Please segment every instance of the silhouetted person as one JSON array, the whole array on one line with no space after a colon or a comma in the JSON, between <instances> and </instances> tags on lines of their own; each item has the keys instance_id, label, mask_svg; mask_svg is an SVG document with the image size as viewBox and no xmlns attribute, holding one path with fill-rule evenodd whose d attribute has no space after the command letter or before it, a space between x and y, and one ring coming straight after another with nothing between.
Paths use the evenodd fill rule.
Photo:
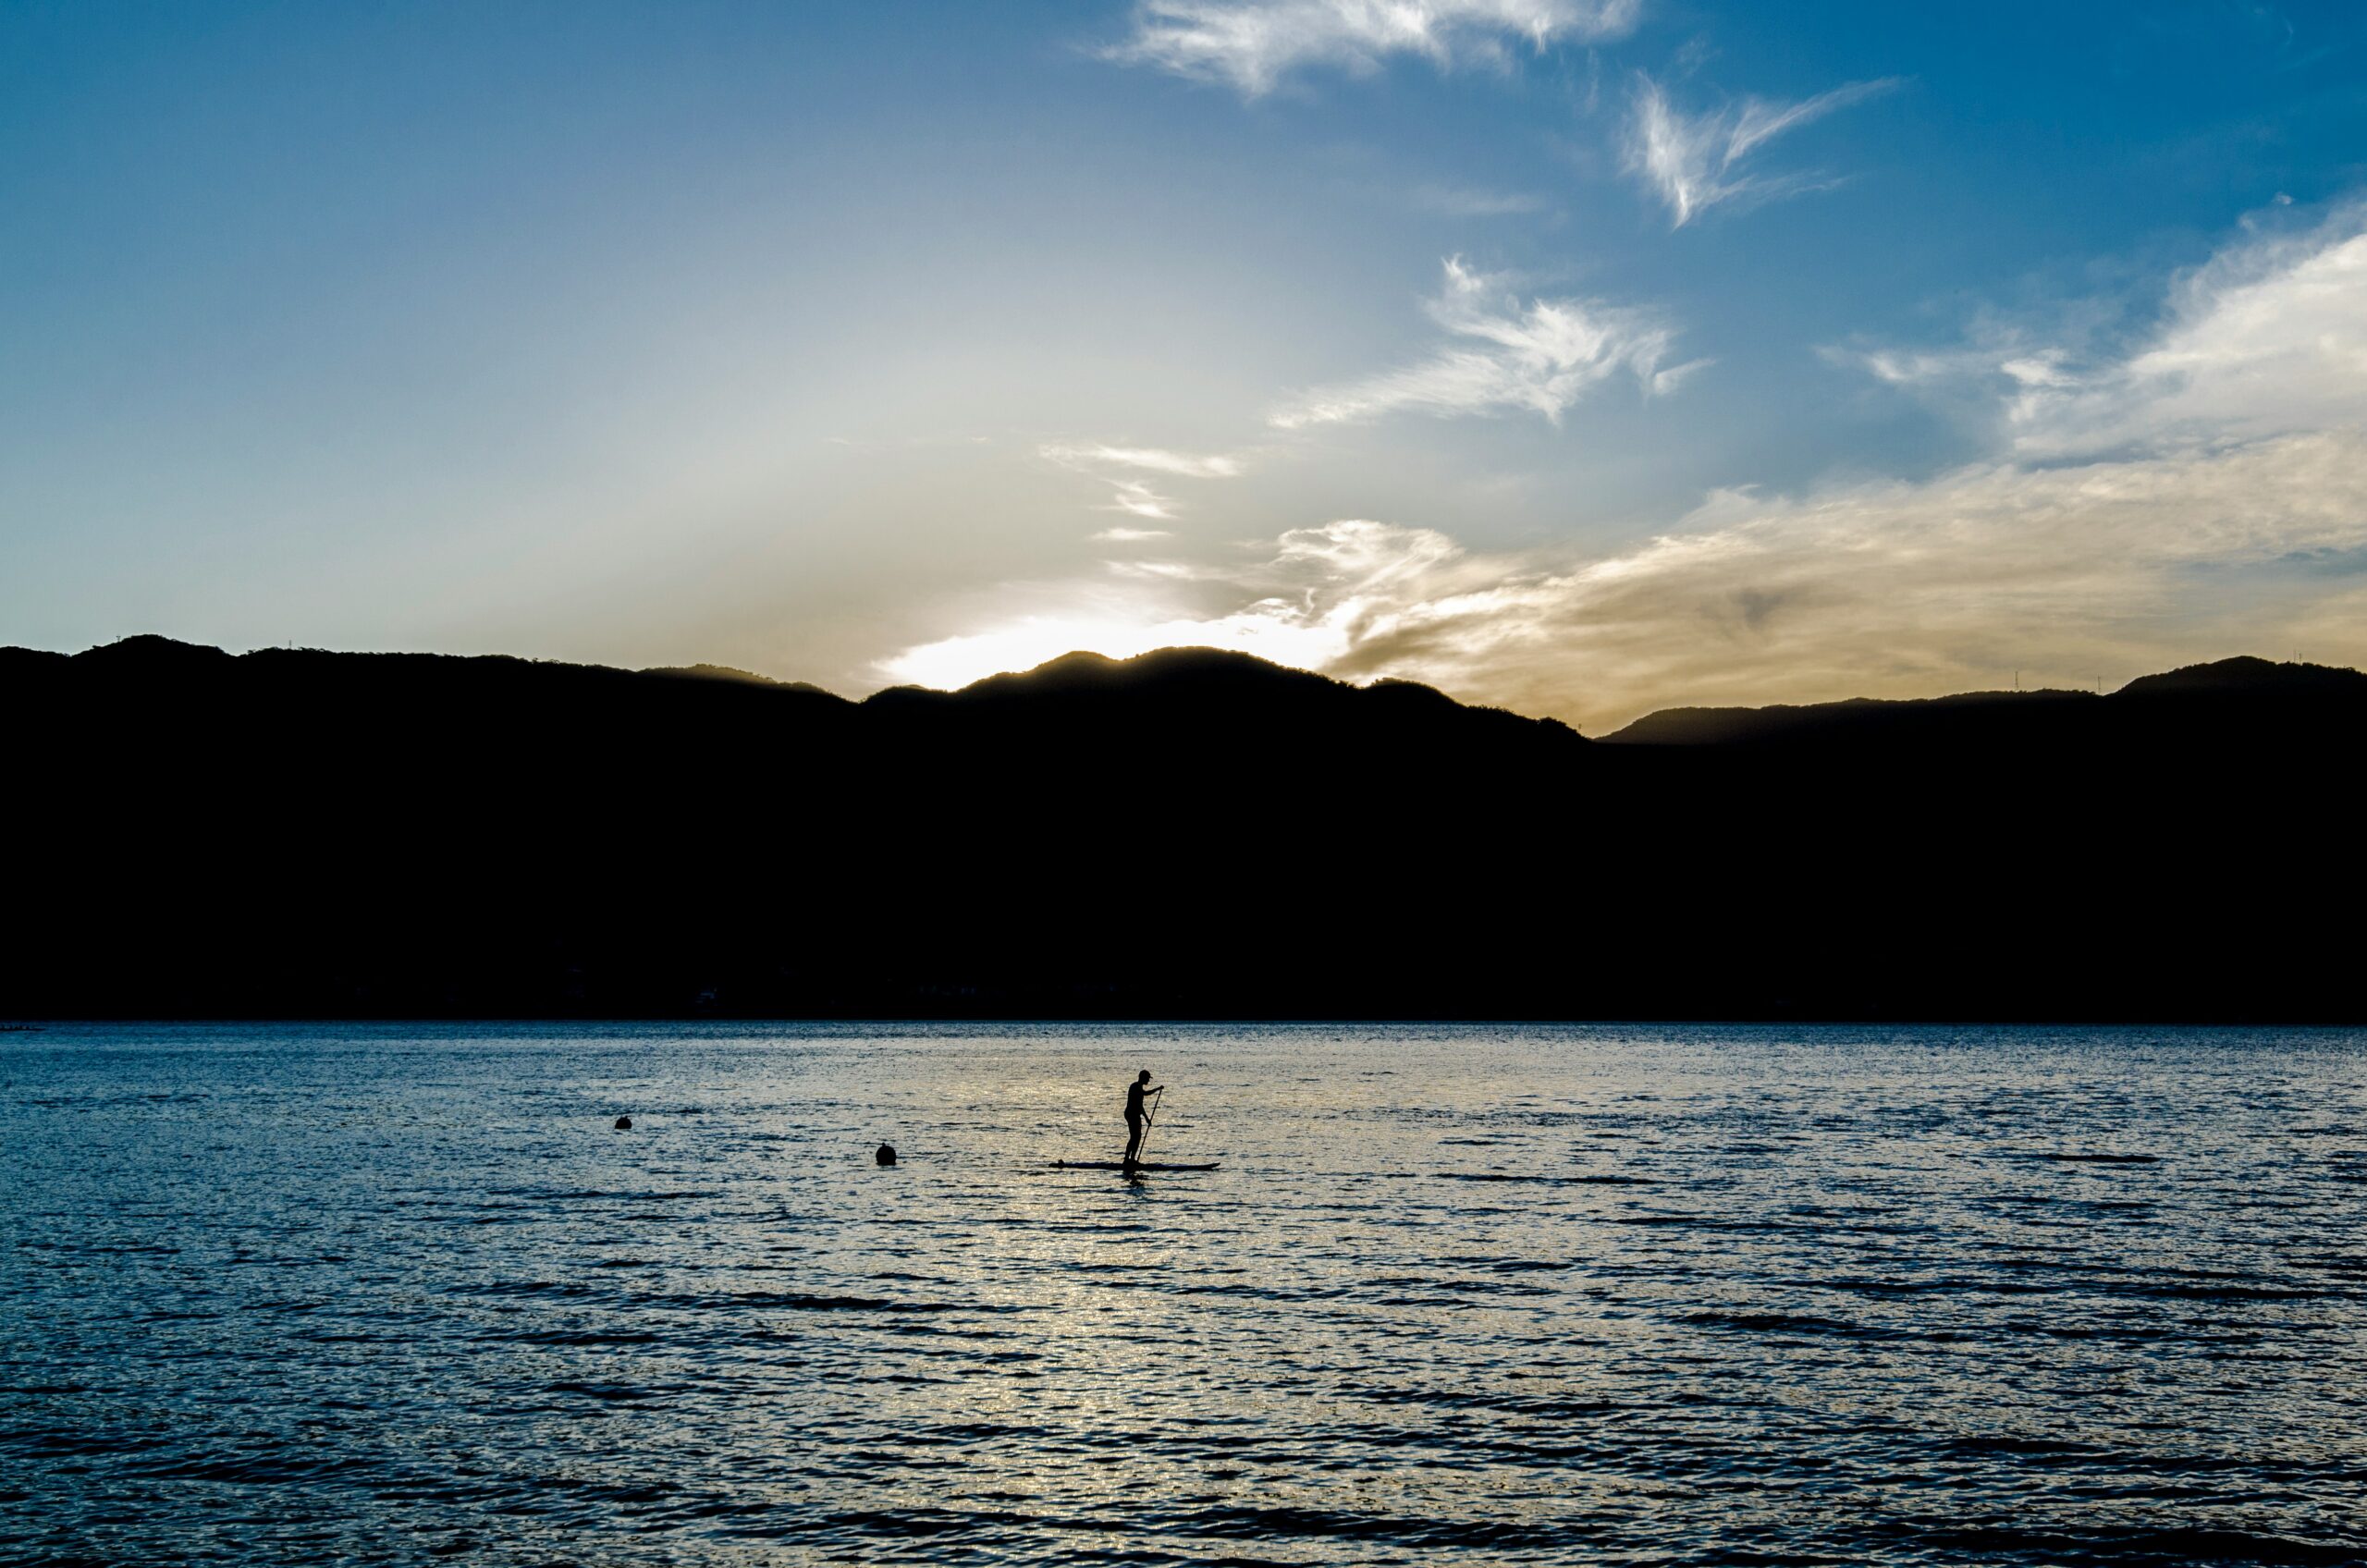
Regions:
<instances>
[{"instance_id":1,"label":"silhouetted person","mask_svg":"<svg viewBox=\"0 0 2367 1568\"><path fill-rule=\"evenodd\" d=\"M1129 1134L1122 1163L1131 1166L1134 1164L1144 1136L1146 1121L1145 1096L1160 1092L1160 1087L1150 1085L1151 1073L1144 1069L1127 1088L1124 1114Z\"/></svg>"}]
</instances>

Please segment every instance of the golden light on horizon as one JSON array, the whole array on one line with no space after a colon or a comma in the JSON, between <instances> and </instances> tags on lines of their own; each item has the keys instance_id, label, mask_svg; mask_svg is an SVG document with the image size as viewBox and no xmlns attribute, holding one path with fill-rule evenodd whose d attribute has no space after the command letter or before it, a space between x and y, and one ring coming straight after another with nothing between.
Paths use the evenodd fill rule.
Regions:
<instances>
[{"instance_id":1,"label":"golden light on horizon","mask_svg":"<svg viewBox=\"0 0 2367 1568\"><path fill-rule=\"evenodd\" d=\"M917 645L879 663L879 669L896 682L951 691L1000 673L1026 670L1071 653L1085 651L1119 660L1170 646L1207 646L1248 653L1289 667L1319 669L1346 652L1348 638L1332 627L1294 618L1284 605L1262 604L1232 615L1208 619L1049 614L1025 615L998 627Z\"/></svg>"}]
</instances>

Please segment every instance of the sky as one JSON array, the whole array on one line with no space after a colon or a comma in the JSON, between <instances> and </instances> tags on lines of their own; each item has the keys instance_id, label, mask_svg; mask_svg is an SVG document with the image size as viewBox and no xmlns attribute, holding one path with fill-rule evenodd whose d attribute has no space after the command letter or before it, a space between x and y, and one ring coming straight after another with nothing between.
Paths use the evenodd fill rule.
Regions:
<instances>
[{"instance_id":1,"label":"sky","mask_svg":"<svg viewBox=\"0 0 2367 1568\"><path fill-rule=\"evenodd\" d=\"M1357 680L1395 675L1600 732L1654 707L2117 683L2234 653L2367 665L2367 6L2172 0L1930 6L1650 0L1071 0L1048 3L155 5L0 0L0 642L70 651L150 631L216 645L491 652L637 667L715 662L858 694L900 681L948 686L1079 649L1220 644Z\"/></svg>"}]
</instances>

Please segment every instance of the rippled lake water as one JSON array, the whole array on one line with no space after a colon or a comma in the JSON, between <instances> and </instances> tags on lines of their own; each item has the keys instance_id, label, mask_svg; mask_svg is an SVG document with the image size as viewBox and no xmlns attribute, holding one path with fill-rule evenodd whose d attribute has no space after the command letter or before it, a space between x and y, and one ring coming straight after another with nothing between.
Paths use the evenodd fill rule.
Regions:
<instances>
[{"instance_id":1,"label":"rippled lake water","mask_svg":"<svg viewBox=\"0 0 2367 1568\"><path fill-rule=\"evenodd\" d=\"M2367 1555L2367 1037L2358 1034L1883 1028L90 1026L1 1036L0 1548L9 1562L2351 1562ZM1141 1179L1046 1169L1051 1158L1112 1157L1122 1084L1142 1065L1171 1087L1149 1154L1222 1168Z\"/></svg>"}]
</instances>

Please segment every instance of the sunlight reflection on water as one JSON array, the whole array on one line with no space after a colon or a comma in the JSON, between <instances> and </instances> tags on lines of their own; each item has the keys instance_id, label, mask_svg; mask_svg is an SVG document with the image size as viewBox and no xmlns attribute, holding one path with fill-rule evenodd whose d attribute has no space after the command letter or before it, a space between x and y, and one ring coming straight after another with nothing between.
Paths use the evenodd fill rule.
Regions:
<instances>
[{"instance_id":1,"label":"sunlight reflection on water","mask_svg":"<svg viewBox=\"0 0 2367 1568\"><path fill-rule=\"evenodd\" d=\"M979 1562L2355 1562L2366 1463L2367 1041L2355 1033L1597 1028L712 1026L63 1028L0 1042L8 1245L1 1256L0 1533L17 1560L791 1562L904 1556ZM1116 1153L1118 1094L1137 1065L1172 1085L1150 1158L1224 1163L1136 1182L1046 1163Z\"/></svg>"}]
</instances>

